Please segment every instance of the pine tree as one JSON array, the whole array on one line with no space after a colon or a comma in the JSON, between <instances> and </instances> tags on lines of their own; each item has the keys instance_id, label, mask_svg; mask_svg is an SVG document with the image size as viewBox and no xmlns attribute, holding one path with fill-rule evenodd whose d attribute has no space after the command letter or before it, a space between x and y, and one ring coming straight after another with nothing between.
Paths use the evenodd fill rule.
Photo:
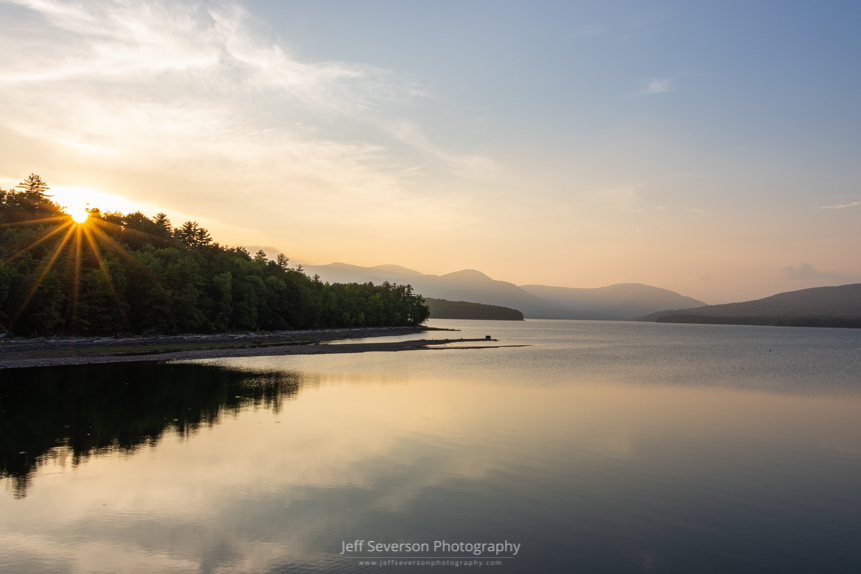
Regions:
<instances>
[{"instance_id":1,"label":"pine tree","mask_svg":"<svg viewBox=\"0 0 861 574\"><path fill-rule=\"evenodd\" d=\"M18 184L16 188L21 190L27 199L39 201L43 201L52 196L46 194L49 188L45 181L37 174L31 173L26 180Z\"/></svg>"}]
</instances>

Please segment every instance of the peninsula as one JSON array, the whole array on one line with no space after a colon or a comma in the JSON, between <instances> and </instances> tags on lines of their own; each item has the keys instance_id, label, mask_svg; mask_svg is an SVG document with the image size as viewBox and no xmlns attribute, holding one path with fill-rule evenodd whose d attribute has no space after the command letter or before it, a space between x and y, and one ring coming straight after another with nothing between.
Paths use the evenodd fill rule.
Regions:
<instances>
[{"instance_id":1,"label":"peninsula","mask_svg":"<svg viewBox=\"0 0 861 574\"><path fill-rule=\"evenodd\" d=\"M34 173L13 189L0 191L0 333L24 336L56 335L101 336L122 333L157 335L334 328L420 326L431 312L410 285L361 283L329 284L304 273L301 266L292 266L284 253L270 259L262 250L252 255L242 247L228 247L215 242L208 231L192 220L175 228L163 212L151 218L141 213L100 212L97 208L70 210L51 201L46 183Z\"/></svg>"}]
</instances>

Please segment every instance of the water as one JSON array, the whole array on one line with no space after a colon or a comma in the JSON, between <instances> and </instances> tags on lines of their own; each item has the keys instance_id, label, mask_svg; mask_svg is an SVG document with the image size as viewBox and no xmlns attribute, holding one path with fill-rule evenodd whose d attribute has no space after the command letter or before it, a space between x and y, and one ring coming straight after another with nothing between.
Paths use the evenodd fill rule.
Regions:
<instances>
[{"instance_id":1,"label":"water","mask_svg":"<svg viewBox=\"0 0 861 574\"><path fill-rule=\"evenodd\" d=\"M463 560L461 566L386 566L391 572L446 571L469 567L514 572L858 572L861 563L861 331L847 330L553 321L517 323L434 321L435 326L462 328L464 339L491 335L517 348L232 359L176 364L145 363L3 372L0 382L0 483L0 572L347 572L379 570L359 563L381 558ZM519 544L518 550L478 556L456 550L433 551L433 541ZM428 543L430 552L367 552L370 541ZM363 539L363 552L344 552L345 544Z\"/></svg>"}]
</instances>

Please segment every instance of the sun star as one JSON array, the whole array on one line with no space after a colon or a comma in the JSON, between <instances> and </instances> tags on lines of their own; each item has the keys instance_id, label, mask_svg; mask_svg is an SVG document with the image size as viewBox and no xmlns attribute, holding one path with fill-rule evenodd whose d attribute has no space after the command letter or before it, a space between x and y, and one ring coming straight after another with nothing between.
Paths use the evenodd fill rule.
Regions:
<instances>
[{"instance_id":1,"label":"sun star","mask_svg":"<svg viewBox=\"0 0 861 574\"><path fill-rule=\"evenodd\" d=\"M81 224L85 222L89 215L87 211L84 207L72 207L67 209L67 213L77 224Z\"/></svg>"}]
</instances>

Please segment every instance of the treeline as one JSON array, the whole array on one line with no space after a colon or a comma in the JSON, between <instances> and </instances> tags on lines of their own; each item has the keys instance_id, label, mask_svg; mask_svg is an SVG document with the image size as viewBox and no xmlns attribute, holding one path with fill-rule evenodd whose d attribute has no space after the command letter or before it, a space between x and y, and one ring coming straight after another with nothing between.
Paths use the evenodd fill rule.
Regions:
<instances>
[{"instance_id":1,"label":"treeline","mask_svg":"<svg viewBox=\"0 0 861 574\"><path fill-rule=\"evenodd\" d=\"M807 327L842 328L861 328L861 317L806 316L789 316L785 317L775 316L754 316L732 317L693 315L677 314L658 317L655 321L659 323L713 324L730 325L773 326Z\"/></svg>"},{"instance_id":2,"label":"treeline","mask_svg":"<svg viewBox=\"0 0 861 574\"><path fill-rule=\"evenodd\" d=\"M521 321L525 318L520 311L507 307L460 301L451 301L443 299L426 298L425 301L430 310L430 317L436 319L495 320Z\"/></svg>"},{"instance_id":3,"label":"treeline","mask_svg":"<svg viewBox=\"0 0 861 574\"><path fill-rule=\"evenodd\" d=\"M35 174L12 190L0 190L0 331L22 335L75 334L100 335L124 332L151 334L200 333L240 330L269 330L342 327L417 325L428 319L429 311L422 297L414 293L409 285L329 284L307 276L299 267L290 267L288 258L282 254L270 260L262 250L253 255L242 247L227 247L214 242L208 231L192 221L175 228L163 213L150 218L139 212L128 214L91 210L85 222L78 224L47 196L48 186Z\"/></svg>"}]
</instances>

